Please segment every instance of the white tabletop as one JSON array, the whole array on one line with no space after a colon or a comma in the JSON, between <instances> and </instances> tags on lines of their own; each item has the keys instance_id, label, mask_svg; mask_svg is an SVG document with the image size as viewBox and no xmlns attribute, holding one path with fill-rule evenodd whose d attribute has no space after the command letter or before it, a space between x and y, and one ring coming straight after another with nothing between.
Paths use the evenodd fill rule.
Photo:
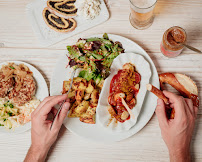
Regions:
<instances>
[{"instance_id":1,"label":"white tabletop","mask_svg":"<svg viewBox=\"0 0 202 162\"><path fill-rule=\"evenodd\" d=\"M134 41L144 48L153 60L159 73L164 72L174 72L185 73L195 80L199 90L200 100L202 100L202 55L196 54L186 48L181 55L175 58L170 59L163 56L160 51L160 44L164 31L170 27L175 25L183 27L186 31L188 35L188 44L192 45L202 50L201 43L202 45L202 0L185 0L177 1L159 0L155 9L156 16L153 25L149 28L143 31L134 29L130 24L129 19L130 8L128 0L106 0L110 13L110 17L107 22L63 41L47 48L40 48L36 38L26 17L25 12L25 5L32 1L22 0L0 0L0 62L12 60L17 60L27 62L36 67L42 74L45 78L48 85L56 62L60 55L64 53L67 44L73 44L78 38L87 37L91 35L105 32L120 35L128 38ZM120 161L169 161L168 151L162 139L156 115L153 116L149 123L138 133L130 138L120 142L105 144L101 142L92 142L82 138L70 132L63 126L60 132L59 137L56 143L51 149L48 156L48 161ZM13 136L0 136L0 161L23 161L31 141L30 131ZM201 103L196 123L196 127L193 138L191 150L194 161L202 161L202 110ZM170 87L167 89L174 91Z\"/></svg>"}]
</instances>

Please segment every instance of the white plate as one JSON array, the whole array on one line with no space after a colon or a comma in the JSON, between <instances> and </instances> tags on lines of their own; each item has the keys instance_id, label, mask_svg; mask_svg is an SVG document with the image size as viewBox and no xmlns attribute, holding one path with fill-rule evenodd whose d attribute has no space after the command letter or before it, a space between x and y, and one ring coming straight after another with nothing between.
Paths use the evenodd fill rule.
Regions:
<instances>
[{"instance_id":1,"label":"white plate","mask_svg":"<svg viewBox=\"0 0 202 162\"><path fill-rule=\"evenodd\" d=\"M33 76L36 82L37 86L36 95L35 95L37 99L39 99L41 101L46 97L49 95L48 88L46 82L44 78L41 74L36 68L29 64L24 62L18 61L8 61L6 62L0 63L0 67L1 69L2 65L4 65L9 64L7 63L12 62L18 65L18 64L22 64L21 63L25 65L33 72ZM0 135L3 134L15 134L22 133L30 129L31 127L31 122L26 123L25 125L21 126L18 127L13 130L7 129L5 127L1 126L0 129Z\"/></svg>"},{"instance_id":2,"label":"white plate","mask_svg":"<svg viewBox=\"0 0 202 162\"><path fill-rule=\"evenodd\" d=\"M105 80L100 97L96 111L97 115L97 122L101 122L99 123L108 130L114 132L120 132L127 131L133 126L136 124L138 117L141 111L142 105L147 91L146 86L149 82L151 76L151 72L149 63L144 59L144 57L138 54L130 53L124 53L115 58L111 66L111 73L107 79ZM140 87L139 91L137 95L137 102L135 106L132 110L133 115L134 113L135 119L131 118L123 123L118 122L118 124L114 117L114 121L113 119L109 125L109 122L111 118L111 116L108 111L107 108L109 104L108 101L110 85L112 79L118 72L122 68L125 63L130 63L134 65L135 65L136 69L140 74L141 76Z\"/></svg>"},{"instance_id":3,"label":"white plate","mask_svg":"<svg viewBox=\"0 0 202 162\"><path fill-rule=\"evenodd\" d=\"M119 141L127 138L133 135L143 128L145 126L152 116L155 110L156 105L157 101L157 97L156 97L150 93L147 93L144 102L142 106L142 110L140 114L137 122L136 125L129 130L124 132L121 132L113 133L104 128L102 125L97 122L93 125L80 122L78 118L67 118L64 122L65 127L71 131L72 132L82 137L87 138L91 140L103 142L108 142ZM122 43L124 50L125 48L125 53L134 53L142 55L146 61L150 64L152 75L150 79L150 83L157 87L159 87L159 81L158 74L156 68L148 54L138 45L134 42L126 38L117 35L109 34L109 38L114 41L118 41ZM52 77L50 85L50 94L53 95L57 95L61 94L62 89L63 81L69 79L72 71L70 68L65 68L68 62L68 57L64 54L58 61L56 65L55 70ZM97 35L90 36L87 38L94 37L102 37L102 33ZM97 113L96 115L96 121L97 119Z\"/></svg>"},{"instance_id":4,"label":"white plate","mask_svg":"<svg viewBox=\"0 0 202 162\"><path fill-rule=\"evenodd\" d=\"M109 13L105 4L104 0L100 0L101 4L100 6L101 10L100 13L95 19L91 20L85 20L82 16L78 16L74 18L77 22L77 27L72 32L62 33L57 32L49 28L45 22L44 21L42 14L43 9L47 6L46 4L47 0L35 0L35 1L27 5L26 10L28 20L29 19L33 29L40 42L39 41L41 47L49 46L74 35L91 28L100 24L106 21L109 17Z\"/></svg>"}]
</instances>

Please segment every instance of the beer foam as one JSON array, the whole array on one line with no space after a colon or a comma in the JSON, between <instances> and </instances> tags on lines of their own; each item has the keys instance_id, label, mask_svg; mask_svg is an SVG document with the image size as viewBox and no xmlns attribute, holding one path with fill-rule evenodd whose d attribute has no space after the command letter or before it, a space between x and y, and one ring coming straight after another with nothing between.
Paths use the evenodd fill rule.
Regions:
<instances>
[{"instance_id":1,"label":"beer foam","mask_svg":"<svg viewBox=\"0 0 202 162\"><path fill-rule=\"evenodd\" d=\"M132 4L137 7L140 8L148 8L152 6L157 0L131 0Z\"/></svg>"}]
</instances>

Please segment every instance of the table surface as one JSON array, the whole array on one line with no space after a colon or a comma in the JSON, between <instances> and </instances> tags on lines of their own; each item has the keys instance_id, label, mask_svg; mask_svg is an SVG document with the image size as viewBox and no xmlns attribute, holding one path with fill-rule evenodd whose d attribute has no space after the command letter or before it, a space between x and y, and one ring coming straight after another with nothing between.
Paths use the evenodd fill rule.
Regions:
<instances>
[{"instance_id":1,"label":"table surface","mask_svg":"<svg viewBox=\"0 0 202 162\"><path fill-rule=\"evenodd\" d=\"M175 25L183 27L186 31L188 36L188 44L201 48L202 40L202 0L183 0L179 1L167 0L158 0L155 10L155 19L153 25L149 28L145 30L136 30L130 25L129 18L130 9L128 0L105 0L110 12L110 17L108 21L100 25L46 48L40 48L37 39L25 14L25 6L32 1L24 0L0 0L0 62L12 60L18 60L27 62L33 65L41 72L49 86L51 77L55 64L58 59L64 52L67 44L73 44L79 37L87 37L91 35L105 32L120 35L130 39L134 41L144 48L151 58L156 66L159 73L164 72L177 72L189 75L196 83L199 89L200 100L202 100L202 55L197 54L187 49L185 49L181 55L175 58L167 58L162 55L159 48L164 31L170 27ZM82 138L70 132L62 125L57 142L51 149L48 155L48 161L109 161L169 161L169 157L167 149L162 139L156 115L153 116L149 123L139 132L128 139L118 142L108 144L104 144L100 142L93 142ZM1 136L0 141L0 157L1 161L21 161L23 160L30 145L31 139L30 131L17 135ZM200 103L200 109L197 118L196 125L191 148L192 156L195 161L202 161L202 109ZM167 89L174 91L170 87Z\"/></svg>"}]
</instances>

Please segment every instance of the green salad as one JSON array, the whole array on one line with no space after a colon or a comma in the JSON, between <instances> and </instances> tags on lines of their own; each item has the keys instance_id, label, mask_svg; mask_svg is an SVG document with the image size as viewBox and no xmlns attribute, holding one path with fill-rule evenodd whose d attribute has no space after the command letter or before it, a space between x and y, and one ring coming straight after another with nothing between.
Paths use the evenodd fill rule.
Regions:
<instances>
[{"instance_id":1,"label":"green salad","mask_svg":"<svg viewBox=\"0 0 202 162\"><path fill-rule=\"evenodd\" d=\"M121 43L119 42L113 42L113 41L109 39L108 35L105 33L102 38L97 38L79 39L75 45L71 46L67 46L67 49L69 53L68 59L69 57L69 63L70 67L76 68L78 67L82 69L83 70L79 73L79 77L85 78L88 81L92 79L94 79L95 83L98 84L108 77L110 73L110 68L113 61L118 55L124 52L124 50Z\"/></svg>"}]
</instances>

